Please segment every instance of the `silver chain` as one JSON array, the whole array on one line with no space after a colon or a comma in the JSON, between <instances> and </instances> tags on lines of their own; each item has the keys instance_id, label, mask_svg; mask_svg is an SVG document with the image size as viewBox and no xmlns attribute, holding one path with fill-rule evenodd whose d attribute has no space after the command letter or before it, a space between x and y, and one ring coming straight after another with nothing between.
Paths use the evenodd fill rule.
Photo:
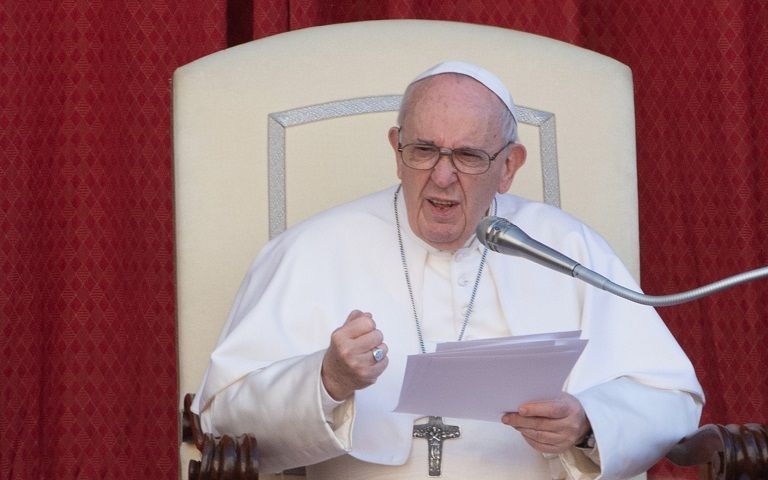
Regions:
<instances>
[{"instance_id":1,"label":"silver chain","mask_svg":"<svg viewBox=\"0 0 768 480\"><path fill-rule=\"evenodd\" d=\"M394 213L399 247L403 270L411 304L413 316L415 321L421 353L426 353L420 320L418 315L405 254L405 250L402 235L397 202L402 185L399 185L394 194ZM488 249L486 246L483 251L472 291L458 339L459 342L463 339L474 305L483 269L487 258ZM496 215L496 203L494 197L494 202L493 215Z\"/></svg>"}]
</instances>

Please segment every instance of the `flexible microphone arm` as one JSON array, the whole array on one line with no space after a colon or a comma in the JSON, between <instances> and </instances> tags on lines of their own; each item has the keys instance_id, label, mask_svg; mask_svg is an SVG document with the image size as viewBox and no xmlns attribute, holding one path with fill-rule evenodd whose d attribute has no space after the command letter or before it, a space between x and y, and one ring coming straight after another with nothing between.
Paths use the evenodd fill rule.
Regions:
<instances>
[{"instance_id":1,"label":"flexible microphone arm","mask_svg":"<svg viewBox=\"0 0 768 480\"><path fill-rule=\"evenodd\" d=\"M544 266L579 279L591 285L637 303L657 307L674 305L688 302L743 283L768 276L768 266L735 275L692 290L675 294L656 296L640 293L617 284L553 249L531 238L520 228L503 218L490 216L482 220L476 229L477 239L491 250L504 254L522 257Z\"/></svg>"}]
</instances>

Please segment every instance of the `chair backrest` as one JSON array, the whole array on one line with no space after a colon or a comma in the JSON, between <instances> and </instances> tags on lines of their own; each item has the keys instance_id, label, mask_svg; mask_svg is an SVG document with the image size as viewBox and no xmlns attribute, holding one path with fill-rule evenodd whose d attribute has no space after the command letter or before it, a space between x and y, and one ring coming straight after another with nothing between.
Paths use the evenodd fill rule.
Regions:
<instances>
[{"instance_id":1,"label":"chair backrest","mask_svg":"<svg viewBox=\"0 0 768 480\"><path fill-rule=\"evenodd\" d=\"M250 262L270 236L320 210L396 183L395 160L386 138L387 129L394 124L400 94L416 74L441 61L455 59L476 63L497 74L509 88L519 109L521 139L529 151L528 161L516 178L511 192L557 205L585 221L606 237L638 279L638 240L632 72L624 65L600 54L547 38L501 28L441 21L388 20L320 26L276 35L218 52L179 68L173 76L173 130L176 202L180 393L195 392L238 287Z\"/></svg>"}]
</instances>

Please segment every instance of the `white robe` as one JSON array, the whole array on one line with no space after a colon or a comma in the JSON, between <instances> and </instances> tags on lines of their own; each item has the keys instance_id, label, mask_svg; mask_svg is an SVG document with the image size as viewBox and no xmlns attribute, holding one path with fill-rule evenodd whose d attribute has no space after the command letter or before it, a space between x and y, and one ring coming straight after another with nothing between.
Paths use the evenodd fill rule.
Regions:
<instances>
[{"instance_id":1,"label":"white robe","mask_svg":"<svg viewBox=\"0 0 768 480\"><path fill-rule=\"evenodd\" d=\"M259 441L261 469L266 472L322 462L346 453L355 459L385 465L403 465L411 456L413 415L391 413L398 398L407 355L420 352L401 264L393 213L394 187L322 213L283 233L261 251L243 283L193 406L201 415L205 430L229 434L254 433ZM571 477L625 478L646 470L680 438L697 427L703 396L689 361L654 310L624 300L528 261L490 252L486 269L504 321L511 335L578 330L590 341L563 388L580 400L590 420L599 448L599 468L572 449L559 457ZM323 410L320 365L332 331L341 325L353 308L371 312L388 345L390 364L374 385L360 391L333 412L329 423ZM636 288L634 281L607 244L595 232L556 208L509 195L498 195L498 215L509 219L534 237L626 287ZM428 247L409 231L406 210L400 199L401 224L409 271L420 318L425 318L423 288ZM508 429L510 445L522 446L526 459L504 458L513 466L531 463L544 479L542 457L532 449L525 450L519 435L509 427L487 423L494 429ZM466 431L460 439L445 441L443 475L448 478L450 449L470 449L465 442L484 442L483 438L468 438ZM510 473L496 478L532 478L530 472L513 472L505 465L499 470ZM426 455L426 445L422 442L412 451ZM343 465L344 457L326 463Z\"/></svg>"}]
</instances>

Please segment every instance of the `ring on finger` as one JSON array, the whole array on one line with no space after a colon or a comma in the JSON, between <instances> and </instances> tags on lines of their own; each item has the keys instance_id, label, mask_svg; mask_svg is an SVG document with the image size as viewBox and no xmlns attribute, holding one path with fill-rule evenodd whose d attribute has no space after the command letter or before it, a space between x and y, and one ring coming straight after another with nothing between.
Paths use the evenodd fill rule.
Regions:
<instances>
[{"instance_id":1,"label":"ring on finger","mask_svg":"<svg viewBox=\"0 0 768 480\"><path fill-rule=\"evenodd\" d=\"M377 347L370 351L374 359L377 363L381 361L385 357L385 353L383 349L381 347Z\"/></svg>"}]
</instances>

